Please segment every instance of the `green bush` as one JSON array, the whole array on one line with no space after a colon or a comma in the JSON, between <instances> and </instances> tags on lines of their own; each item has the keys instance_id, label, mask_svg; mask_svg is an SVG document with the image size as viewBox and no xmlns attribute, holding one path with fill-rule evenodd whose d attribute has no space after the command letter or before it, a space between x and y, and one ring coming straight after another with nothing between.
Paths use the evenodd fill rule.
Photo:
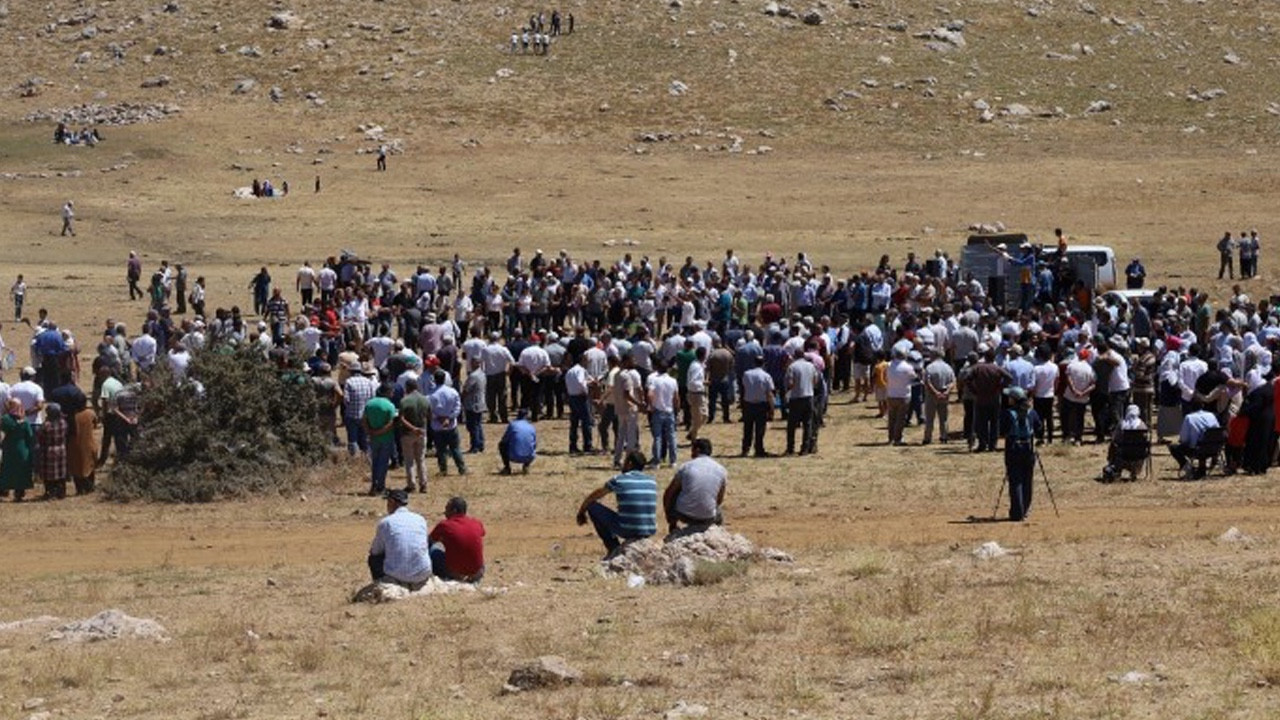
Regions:
<instances>
[{"instance_id":1,"label":"green bush","mask_svg":"<svg viewBox=\"0 0 1280 720\"><path fill-rule=\"evenodd\" d=\"M199 352L192 358L190 375L201 383L204 394L198 394L194 383L175 384L165 369L158 369L143 390L139 432L127 458L117 464L103 491L108 499L119 501L143 500L190 503L267 494L280 494L297 490L306 468L325 460L327 440L316 423L316 396L306 375L298 367L281 370L254 351L221 349Z\"/></svg>"}]
</instances>

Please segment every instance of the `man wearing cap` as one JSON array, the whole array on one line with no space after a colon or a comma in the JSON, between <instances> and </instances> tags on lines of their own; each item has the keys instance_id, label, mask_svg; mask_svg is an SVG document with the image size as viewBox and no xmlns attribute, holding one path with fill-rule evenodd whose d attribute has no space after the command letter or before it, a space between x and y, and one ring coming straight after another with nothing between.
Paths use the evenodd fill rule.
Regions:
<instances>
[{"instance_id":1,"label":"man wearing cap","mask_svg":"<svg viewBox=\"0 0 1280 720\"><path fill-rule=\"evenodd\" d=\"M355 365L356 369L343 384L343 401L344 411L343 416L347 437L349 455L354 457L358 451L363 453L369 450L368 438L361 422L366 404L377 394L377 384L374 379L378 373L368 361Z\"/></svg>"},{"instance_id":2,"label":"man wearing cap","mask_svg":"<svg viewBox=\"0 0 1280 720\"><path fill-rule=\"evenodd\" d=\"M431 563L434 574L442 579L457 582L478 583L484 577L485 567L483 544L485 529L482 522L467 514L468 507L465 499L459 496L449 498L444 511L445 518L432 528L429 535Z\"/></svg>"},{"instance_id":3,"label":"man wearing cap","mask_svg":"<svg viewBox=\"0 0 1280 720\"><path fill-rule=\"evenodd\" d=\"M408 509L409 495L403 490L393 490L385 493L387 514L378 522L374 538L369 551L368 562L372 578L376 582L393 583L417 590L432 576L432 564L429 552L429 538L426 520L420 515Z\"/></svg>"},{"instance_id":4,"label":"man wearing cap","mask_svg":"<svg viewBox=\"0 0 1280 720\"><path fill-rule=\"evenodd\" d=\"M1009 519L1016 522L1025 519L1031 508L1033 475L1036 461L1034 439L1040 421L1034 410L1030 408L1030 401L1024 388L1013 386L1005 391L1013 406L1007 411L1008 429L1005 440L1005 457L1006 479L1009 485L1010 506Z\"/></svg>"}]
</instances>

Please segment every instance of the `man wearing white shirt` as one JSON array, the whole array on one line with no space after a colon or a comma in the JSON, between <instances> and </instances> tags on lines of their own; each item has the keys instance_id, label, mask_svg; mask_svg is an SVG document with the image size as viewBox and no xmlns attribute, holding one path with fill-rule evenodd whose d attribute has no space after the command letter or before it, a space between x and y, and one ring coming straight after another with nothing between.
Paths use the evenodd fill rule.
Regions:
<instances>
[{"instance_id":1,"label":"man wearing white shirt","mask_svg":"<svg viewBox=\"0 0 1280 720\"><path fill-rule=\"evenodd\" d=\"M311 266L309 261L305 261L303 265L297 272L295 284L298 291L301 297L302 306L310 306L314 298L314 289L317 279L316 273Z\"/></svg>"},{"instance_id":2,"label":"man wearing white shirt","mask_svg":"<svg viewBox=\"0 0 1280 720\"><path fill-rule=\"evenodd\" d=\"M1053 416L1053 409L1058 378L1060 373L1058 365L1052 360L1050 348L1046 345L1040 345L1036 350L1035 356L1037 363L1034 368L1034 381L1032 393L1034 410L1041 420L1040 433L1036 439L1037 443L1045 442L1052 444L1054 431Z\"/></svg>"},{"instance_id":3,"label":"man wearing white shirt","mask_svg":"<svg viewBox=\"0 0 1280 720\"><path fill-rule=\"evenodd\" d=\"M330 265L326 265L316 274L316 281L321 293L321 302L332 302L334 298L334 292L337 284L338 278L336 271Z\"/></svg>"},{"instance_id":4,"label":"man wearing white shirt","mask_svg":"<svg viewBox=\"0 0 1280 720\"><path fill-rule=\"evenodd\" d=\"M687 438L692 442L698 438L698 434L706 419L707 409L707 393L705 364L707 353L706 348L698 347L695 351L695 360L690 364L686 378L686 391L690 414L690 426Z\"/></svg>"},{"instance_id":5,"label":"man wearing white shirt","mask_svg":"<svg viewBox=\"0 0 1280 720\"><path fill-rule=\"evenodd\" d=\"M890 444L897 446L903 445L903 431L907 421L912 384L917 380L917 370L907 358L907 353L900 347L893 347L893 358L889 364L886 375L886 387L888 426L888 436Z\"/></svg>"},{"instance_id":6,"label":"man wearing white shirt","mask_svg":"<svg viewBox=\"0 0 1280 720\"><path fill-rule=\"evenodd\" d=\"M1201 349L1198 344L1192 344L1186 356L1181 363L1178 372L1178 380L1184 416L1193 412L1197 409L1194 405L1195 386L1200 377L1208 371L1208 365L1204 360L1200 359Z\"/></svg>"},{"instance_id":7,"label":"man wearing white shirt","mask_svg":"<svg viewBox=\"0 0 1280 720\"><path fill-rule=\"evenodd\" d=\"M677 405L678 383L660 363L647 379L647 396L650 412L650 426L653 440L651 463L656 468L665 457L670 466L675 465L677 450L676 443Z\"/></svg>"},{"instance_id":8,"label":"man wearing white shirt","mask_svg":"<svg viewBox=\"0 0 1280 720\"><path fill-rule=\"evenodd\" d=\"M156 340L144 329L141 335L133 340L130 349L130 354L135 364L144 372L149 372L154 366L156 360L157 348Z\"/></svg>"},{"instance_id":9,"label":"man wearing white shirt","mask_svg":"<svg viewBox=\"0 0 1280 720\"><path fill-rule=\"evenodd\" d=\"M540 384L544 374L550 366L550 358L543 346L545 338L533 335L535 342L522 350L517 362L523 385L520 395L522 406L530 412L532 422L538 422L540 415L540 409L542 392Z\"/></svg>"},{"instance_id":10,"label":"man wearing white shirt","mask_svg":"<svg viewBox=\"0 0 1280 720\"><path fill-rule=\"evenodd\" d=\"M590 390L594 381L587 369L587 360L584 352L576 364L565 373L565 387L570 411L569 452L574 455L580 452L578 443L579 433L581 433L583 442L581 447L583 452L589 453L593 452L592 442L593 430L590 396Z\"/></svg>"}]
</instances>

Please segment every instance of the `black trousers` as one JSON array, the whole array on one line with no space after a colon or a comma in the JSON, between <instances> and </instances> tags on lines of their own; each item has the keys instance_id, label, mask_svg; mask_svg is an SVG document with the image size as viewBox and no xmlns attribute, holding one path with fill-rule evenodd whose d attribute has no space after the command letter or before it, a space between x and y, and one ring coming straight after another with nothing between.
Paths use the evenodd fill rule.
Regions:
<instances>
[{"instance_id":1,"label":"black trousers","mask_svg":"<svg viewBox=\"0 0 1280 720\"><path fill-rule=\"evenodd\" d=\"M800 452L811 452L816 441L814 414L814 397L809 397L789 399L787 403L789 411L787 422L787 453L795 452L795 434L798 427L802 432Z\"/></svg>"},{"instance_id":2,"label":"black trousers","mask_svg":"<svg viewBox=\"0 0 1280 720\"><path fill-rule=\"evenodd\" d=\"M508 413L506 399L507 374L503 373L486 375L486 403L490 424L500 421L504 424L508 422Z\"/></svg>"},{"instance_id":3,"label":"black trousers","mask_svg":"<svg viewBox=\"0 0 1280 720\"><path fill-rule=\"evenodd\" d=\"M1009 519L1015 521L1022 521L1029 512L1032 500L1032 488L1035 463L1035 451L1029 442L1009 442L1005 449L1006 474L1009 487L1010 506Z\"/></svg>"},{"instance_id":4,"label":"black trousers","mask_svg":"<svg viewBox=\"0 0 1280 720\"><path fill-rule=\"evenodd\" d=\"M1000 408L998 404L993 405L979 404L974 404L974 431L978 450L995 450L998 438L998 420Z\"/></svg>"},{"instance_id":5,"label":"black trousers","mask_svg":"<svg viewBox=\"0 0 1280 720\"><path fill-rule=\"evenodd\" d=\"M1055 398L1051 397L1047 398L1041 398L1037 397L1033 399L1033 408L1042 421L1042 425L1038 429L1036 436L1037 441L1046 440L1052 444L1054 432L1054 424L1053 407Z\"/></svg>"},{"instance_id":6,"label":"black trousers","mask_svg":"<svg viewBox=\"0 0 1280 720\"><path fill-rule=\"evenodd\" d=\"M767 426L768 404L763 403L743 403L743 430L741 450L742 454L747 454L749 450L753 449L755 454L759 456L765 453L763 442Z\"/></svg>"}]
</instances>

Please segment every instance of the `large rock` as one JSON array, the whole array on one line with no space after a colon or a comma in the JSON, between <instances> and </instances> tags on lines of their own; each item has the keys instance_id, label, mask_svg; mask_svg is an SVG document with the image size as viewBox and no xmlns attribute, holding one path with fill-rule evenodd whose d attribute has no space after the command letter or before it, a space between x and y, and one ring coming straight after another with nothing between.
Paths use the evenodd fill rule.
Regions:
<instances>
[{"instance_id":1,"label":"large rock","mask_svg":"<svg viewBox=\"0 0 1280 720\"><path fill-rule=\"evenodd\" d=\"M569 665L561 656L541 656L532 662L513 669L509 676L506 685L509 690L523 691L541 689L555 688L578 683L582 678L582 673L577 669Z\"/></svg>"},{"instance_id":2,"label":"large rock","mask_svg":"<svg viewBox=\"0 0 1280 720\"><path fill-rule=\"evenodd\" d=\"M646 583L688 585L696 582L699 563L720 563L764 559L782 562L792 562L791 556L783 552L768 548L757 551L751 542L741 535L730 533L721 526L713 525L708 527L695 527L683 529L663 540L650 538L625 544L618 553L604 561L602 570L607 574L627 577L636 576L644 578Z\"/></svg>"},{"instance_id":3,"label":"large rock","mask_svg":"<svg viewBox=\"0 0 1280 720\"><path fill-rule=\"evenodd\" d=\"M71 642L92 642L121 639L141 639L162 642L167 642L169 637L165 628L154 620L131 617L117 609L109 609L87 619L70 623L50 632L45 638L50 641Z\"/></svg>"},{"instance_id":4,"label":"large rock","mask_svg":"<svg viewBox=\"0 0 1280 720\"><path fill-rule=\"evenodd\" d=\"M804 13L802 17L802 22L807 25L815 26L820 25L824 22L824 17L819 10L815 8L811 8Z\"/></svg>"},{"instance_id":5,"label":"large rock","mask_svg":"<svg viewBox=\"0 0 1280 720\"><path fill-rule=\"evenodd\" d=\"M273 29L280 30L286 30L298 27L301 23L301 19L291 11L282 11L273 14L267 22L267 26Z\"/></svg>"},{"instance_id":6,"label":"large rock","mask_svg":"<svg viewBox=\"0 0 1280 720\"><path fill-rule=\"evenodd\" d=\"M474 584L448 581L433 576L419 588L412 590L399 584L374 582L361 588L353 597L352 602L361 602L375 604L393 602L406 599L446 594L483 592L486 595L503 594L506 588L486 588L482 591ZM240 189L236 191L238 198Z\"/></svg>"}]
</instances>

